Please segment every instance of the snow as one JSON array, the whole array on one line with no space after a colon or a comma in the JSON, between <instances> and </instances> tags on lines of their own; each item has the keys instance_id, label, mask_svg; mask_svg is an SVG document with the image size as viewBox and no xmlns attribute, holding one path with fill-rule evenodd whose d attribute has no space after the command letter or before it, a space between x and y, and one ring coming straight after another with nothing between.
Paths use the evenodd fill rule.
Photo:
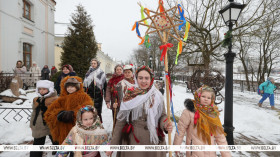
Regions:
<instances>
[{"instance_id":1,"label":"snow","mask_svg":"<svg viewBox=\"0 0 280 157\"><path fill-rule=\"evenodd\" d=\"M0 96L17 97L18 96L16 96L12 93L11 89L8 89L0 93ZM26 91L22 90L24 89L19 89L20 96L18 97L24 99L28 99L28 97L26 97Z\"/></svg>"},{"instance_id":2,"label":"snow","mask_svg":"<svg viewBox=\"0 0 280 157\"><path fill-rule=\"evenodd\" d=\"M19 105L23 103L23 100L19 99L15 101L11 104L14 105Z\"/></svg>"},{"instance_id":3,"label":"snow","mask_svg":"<svg viewBox=\"0 0 280 157\"><path fill-rule=\"evenodd\" d=\"M249 144L247 145L256 144L267 144L267 145L280 143L280 121L278 112L270 109L269 102L268 100L264 101L262 109L256 105L261 97L257 93L249 92L241 92L235 88L234 92L233 103L233 125L235 128L234 132L235 144L238 145ZM16 122L8 123L4 121L0 114L0 144L25 144L33 140L29 126L29 122L25 123L27 121L20 122ZM174 111L175 115L180 116L184 109L184 100L187 98L193 99L192 93L186 93L186 85L182 83L178 84L173 84L173 99ZM2 112L1 108L5 107L26 108L31 108L33 98L37 96L33 91L33 93L27 92L26 96L29 100L24 101L22 105L16 105L13 103L8 104L0 102L0 113ZM112 114L111 110L108 110L104 101L103 104L104 104L102 114L104 123L103 124L105 129L110 133L112 132L113 122L112 118ZM20 156L24 157L29 156L29 152L0 152L0 157ZM252 156L251 152L232 152L232 156ZM224 102L223 102L217 106L221 109L220 118L223 125L224 119ZM263 152L258 152L257 156L270 156ZM275 99L276 108L279 108L280 100ZM172 133L172 142L176 131L175 126ZM243 139L245 137L250 139L254 139L257 141L247 141ZM45 152L46 156L50 157L52 156L50 152ZM47 144L51 144L49 139L47 137ZM224 95L224 89L220 92ZM168 141L168 136L166 136L166 141ZM105 156L103 152L101 156ZM115 156L115 153L112 155Z\"/></svg>"}]
</instances>

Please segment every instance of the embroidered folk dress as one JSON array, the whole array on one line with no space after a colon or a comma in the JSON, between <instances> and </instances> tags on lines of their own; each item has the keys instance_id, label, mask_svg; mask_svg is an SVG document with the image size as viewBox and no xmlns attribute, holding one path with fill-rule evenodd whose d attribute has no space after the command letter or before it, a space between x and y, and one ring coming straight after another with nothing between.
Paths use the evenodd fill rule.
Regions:
<instances>
[{"instance_id":1,"label":"embroidered folk dress","mask_svg":"<svg viewBox=\"0 0 280 157\"><path fill-rule=\"evenodd\" d=\"M62 145L107 145L108 143L108 135L106 131L103 127L100 121L100 119L97 115L95 122L89 127L82 125L81 116L81 109L80 109L77 114L77 120L76 124L71 130L64 141L63 141ZM96 151L92 151L86 152L88 151L81 152L75 151L74 153L74 157L99 157L100 153ZM56 156L62 157L67 156L68 152L57 152Z\"/></svg>"},{"instance_id":2,"label":"embroidered folk dress","mask_svg":"<svg viewBox=\"0 0 280 157\"><path fill-rule=\"evenodd\" d=\"M122 102L119 113L117 117L117 122L113 134L112 140L110 144L115 145L123 144L123 140L124 136L128 136L128 141L125 142L129 145L164 145L166 144L163 132L164 128L165 120L167 118L164 103L164 99L162 94L153 86L147 93L143 95L139 95L126 103ZM119 157L161 157L166 156L166 152L134 152L136 151L130 152L127 151L123 152L118 152L117 155Z\"/></svg>"}]
</instances>

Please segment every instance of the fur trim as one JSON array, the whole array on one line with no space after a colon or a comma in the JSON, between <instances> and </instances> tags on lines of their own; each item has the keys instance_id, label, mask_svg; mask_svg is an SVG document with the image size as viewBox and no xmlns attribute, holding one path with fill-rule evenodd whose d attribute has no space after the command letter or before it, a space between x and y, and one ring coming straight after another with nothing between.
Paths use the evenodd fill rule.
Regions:
<instances>
[{"instance_id":1,"label":"fur trim","mask_svg":"<svg viewBox=\"0 0 280 157\"><path fill-rule=\"evenodd\" d=\"M184 105L189 111L194 112L195 112L194 108L194 104L192 100L190 99L185 99L184 104Z\"/></svg>"},{"instance_id":2,"label":"fur trim","mask_svg":"<svg viewBox=\"0 0 280 157\"><path fill-rule=\"evenodd\" d=\"M37 80L36 87L36 92L39 97L42 97L42 95L39 93L38 88L47 88L49 91L50 92L43 96L45 97L45 98L49 97L55 92L54 87L54 83L52 81L46 80L39 80L38 82Z\"/></svg>"}]
</instances>

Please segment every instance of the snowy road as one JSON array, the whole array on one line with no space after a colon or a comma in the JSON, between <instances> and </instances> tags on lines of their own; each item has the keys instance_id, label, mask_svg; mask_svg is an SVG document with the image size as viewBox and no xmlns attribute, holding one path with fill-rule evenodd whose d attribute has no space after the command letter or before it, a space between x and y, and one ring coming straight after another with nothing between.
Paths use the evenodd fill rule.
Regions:
<instances>
[{"instance_id":1,"label":"snowy road","mask_svg":"<svg viewBox=\"0 0 280 157\"><path fill-rule=\"evenodd\" d=\"M280 143L280 125L279 112L268 109L269 105L268 99L264 102L264 106L268 106L264 108L260 108L256 105L261 97L254 93L243 93L236 90L234 92L234 98L233 125L235 128L234 132L235 144L238 145L258 145L263 144L272 145ZM0 144L26 144L33 140L31 135L31 131L28 123L20 122L16 122L8 124L0 117ZM185 85L174 85L173 90L174 94L173 95L174 111L177 116L180 116L182 112L185 108L183 103L186 98L193 98L193 95L190 93L186 93L186 89ZM103 124L105 129L110 133L112 129L112 114L111 110L108 110L104 104L102 114L104 122ZM280 152L233 152L232 155L235 156L280 156ZM0 152L0 157L9 157L13 156L20 157L25 157L29 156L29 152ZM220 115L221 122L223 123L224 119L224 112L222 111ZM280 101L277 99L275 103L277 108L280 108ZM218 105L219 109L224 109L224 102ZM45 156L51 157L52 156L50 152L46 152ZM28 96L31 100L35 95L31 93ZM30 105L30 101L24 103L24 107ZM174 137L175 131L175 127L172 133L172 142ZM8 105L11 107L12 104L3 104L4 107ZM46 144L50 144L49 139ZM221 92L224 94L224 91ZM167 141L167 135L166 138Z\"/></svg>"}]
</instances>

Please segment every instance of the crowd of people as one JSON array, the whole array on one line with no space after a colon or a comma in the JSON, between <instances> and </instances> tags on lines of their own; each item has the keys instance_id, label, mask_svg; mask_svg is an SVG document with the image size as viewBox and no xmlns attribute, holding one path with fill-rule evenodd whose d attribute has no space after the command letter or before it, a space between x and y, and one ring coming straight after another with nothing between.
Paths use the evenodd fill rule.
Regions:
<instances>
[{"instance_id":1,"label":"crowd of people","mask_svg":"<svg viewBox=\"0 0 280 157\"><path fill-rule=\"evenodd\" d=\"M89 69L85 75L84 80L76 75L71 65L66 65L62 66L62 72L55 83L48 80L38 80L36 84L36 92L38 96L33 101L33 110L30 122L30 125L34 139L34 145L44 145L48 135L54 145L166 145L165 134L173 131L173 125L171 121L167 121L166 109L162 92L158 90L159 85L154 82L154 73L149 67L145 66L138 67L135 72L133 65L116 65L114 69L114 73L107 83L105 73L100 67L100 62L96 59L91 59ZM196 91L194 100L189 99L185 101L186 107L178 123L179 134L175 134L174 144L180 145L182 142L186 132L187 138L186 144L191 145L212 145L216 144L227 145L224 131L219 118L219 112L217 106L214 104L215 96L213 89L207 86L203 86ZM107 108L112 110L112 121L113 125L112 138L107 137L109 130L105 130L102 124L102 101L105 100ZM117 156L152 157L161 157L166 155L166 152L133 152L126 151L122 152L117 152ZM53 152L53 155L60 156L71 156L96 157L101 156L99 152L86 152ZM211 156L217 152L193 152L192 155L205 156ZM30 157L41 157L43 152L30 152ZM221 152L222 156L231 156L230 152ZM21 65L18 70L25 71ZM113 152L106 152L109 157ZM33 71L39 71L35 67Z\"/></svg>"},{"instance_id":2,"label":"crowd of people","mask_svg":"<svg viewBox=\"0 0 280 157\"><path fill-rule=\"evenodd\" d=\"M44 66L41 70L40 68L37 64L36 62L32 62L32 65L28 70L24 64L21 60L19 60L16 62L16 66L13 70L15 74L15 75L19 76L22 80L31 79L31 81L32 85L36 85L36 82L40 80L50 80L51 77L55 75L56 72L57 74L57 68L54 66L52 66L51 71L48 66L49 65L44 65Z\"/></svg>"}]
</instances>

